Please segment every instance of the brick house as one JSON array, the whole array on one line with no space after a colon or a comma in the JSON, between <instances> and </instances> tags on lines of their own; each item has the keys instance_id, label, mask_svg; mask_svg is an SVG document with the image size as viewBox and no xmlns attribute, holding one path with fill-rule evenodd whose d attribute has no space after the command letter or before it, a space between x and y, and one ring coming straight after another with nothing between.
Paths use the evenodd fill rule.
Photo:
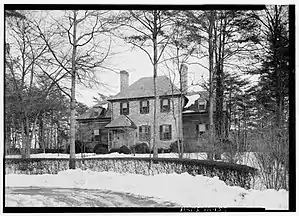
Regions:
<instances>
[{"instance_id":1,"label":"brick house","mask_svg":"<svg viewBox=\"0 0 299 216\"><path fill-rule=\"evenodd\" d=\"M203 134L208 131L209 121L209 114L208 110L209 104L209 93L206 91L198 91L196 92L190 92L186 94L187 99L188 97L188 102L184 108L182 112L183 122L183 131L184 143L188 146L196 146L200 149L204 151L205 149L201 140ZM224 109L224 116L223 114L225 124L224 125L224 130L227 137L228 131L228 118L227 113ZM216 108L216 104L214 103L213 109L215 113Z\"/></svg>"},{"instance_id":2,"label":"brick house","mask_svg":"<svg viewBox=\"0 0 299 216\"><path fill-rule=\"evenodd\" d=\"M77 124L76 139L82 141L87 144L87 148L93 148L97 144L101 144L108 145L108 131L109 130L104 127L111 121L111 111L108 106L108 104L97 104L78 117L76 118L77 122Z\"/></svg>"},{"instance_id":3,"label":"brick house","mask_svg":"<svg viewBox=\"0 0 299 216\"><path fill-rule=\"evenodd\" d=\"M121 91L116 95L108 99L111 107L111 122L104 127L109 129L109 148L117 148L123 145L128 146L143 142L147 143L152 147L154 112L154 96L153 77L145 77L141 78L129 86L128 84L129 74L125 71L120 71L120 77ZM179 108L179 98L181 97L180 90L173 84L167 76L158 76L156 80L157 84L158 108L156 111L157 116L158 136L157 144L158 148L168 148L171 143L178 139L178 128L182 113L182 108ZM187 98L183 96L182 104L187 103Z\"/></svg>"},{"instance_id":4,"label":"brick house","mask_svg":"<svg viewBox=\"0 0 299 216\"><path fill-rule=\"evenodd\" d=\"M120 92L114 96L109 98L105 107L102 105L96 105L81 116L76 119L80 125L85 128L85 138L83 138L94 145L98 143L108 145L108 149L134 145L137 143L146 143L152 147L154 112L154 98L153 77L143 77L138 80L129 86L129 74L125 71L120 71ZM192 92L187 92L187 68L185 65L182 75L182 84L183 94L181 94L179 88L173 84L167 76L158 76L156 80L157 82L158 108L156 111L158 121L157 124L157 147L167 149L171 143L179 139L180 124L183 124L183 137L185 145L201 146L200 138L208 129L208 109L209 103L208 96L208 92L204 91ZM182 107L178 107L180 98L182 99Z\"/></svg>"}]
</instances>

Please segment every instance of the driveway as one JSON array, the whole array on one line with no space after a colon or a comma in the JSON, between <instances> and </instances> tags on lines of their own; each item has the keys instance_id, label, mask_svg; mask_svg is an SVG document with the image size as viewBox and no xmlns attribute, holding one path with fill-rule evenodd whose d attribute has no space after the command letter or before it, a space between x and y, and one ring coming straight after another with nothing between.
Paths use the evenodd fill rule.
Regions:
<instances>
[{"instance_id":1,"label":"driveway","mask_svg":"<svg viewBox=\"0 0 299 216\"><path fill-rule=\"evenodd\" d=\"M38 188L32 187L28 188L14 187L5 187L5 206L8 207L57 207L61 206L62 207L179 207L179 205L171 202L159 200L152 197L146 197L134 195L127 193L123 193L110 191L106 190L84 189L56 188Z\"/></svg>"}]
</instances>

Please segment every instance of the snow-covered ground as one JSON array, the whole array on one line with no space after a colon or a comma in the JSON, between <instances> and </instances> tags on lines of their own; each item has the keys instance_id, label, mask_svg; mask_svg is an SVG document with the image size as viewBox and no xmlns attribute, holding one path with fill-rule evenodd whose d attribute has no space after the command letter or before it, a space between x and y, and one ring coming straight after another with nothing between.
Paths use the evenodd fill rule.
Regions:
<instances>
[{"instance_id":1,"label":"snow-covered ground","mask_svg":"<svg viewBox=\"0 0 299 216\"><path fill-rule=\"evenodd\" d=\"M267 209L288 209L288 192L284 190L277 191L273 190L266 190L262 191L254 190L245 190L244 188L227 186L224 182L219 180L218 177L211 178L200 175L192 176L186 173L180 174L162 174L151 176L132 174L123 174L111 172L96 172L88 170L69 170L60 172L56 175L47 174L39 175L9 174L5 176L5 187L36 187L59 188L101 189L114 191L116 192L131 193L135 195L154 197L158 200L170 201L185 207L263 207Z\"/></svg>"}]
</instances>

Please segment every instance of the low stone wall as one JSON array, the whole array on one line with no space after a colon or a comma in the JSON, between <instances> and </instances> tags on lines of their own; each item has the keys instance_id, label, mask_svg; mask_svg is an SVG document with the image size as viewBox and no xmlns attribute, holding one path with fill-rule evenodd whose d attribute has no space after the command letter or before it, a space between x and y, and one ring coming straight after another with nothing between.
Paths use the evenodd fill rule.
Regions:
<instances>
[{"instance_id":1,"label":"low stone wall","mask_svg":"<svg viewBox=\"0 0 299 216\"><path fill-rule=\"evenodd\" d=\"M230 164L222 162L214 162L203 160L180 159L174 158L160 158L156 159L146 158L125 158L98 158L76 159L76 168L84 170L88 169L96 172L111 171L121 173L127 173L149 175L153 175L163 173L169 174L170 173L176 173L180 174L186 172L192 175L202 175L210 177L218 176L220 180L223 180L227 184L233 186L240 186L246 188L251 188L251 181L255 174L256 170L250 167L242 165ZM22 159L16 158L14 159L5 159L5 174L29 174L33 175L40 174L56 174L61 171L69 169L69 159L42 158Z\"/></svg>"}]
</instances>

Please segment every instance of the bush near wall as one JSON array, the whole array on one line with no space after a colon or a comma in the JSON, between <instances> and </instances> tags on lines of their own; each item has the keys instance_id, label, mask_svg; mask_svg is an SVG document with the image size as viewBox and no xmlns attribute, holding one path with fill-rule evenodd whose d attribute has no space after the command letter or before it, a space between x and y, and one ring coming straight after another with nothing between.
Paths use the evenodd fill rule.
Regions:
<instances>
[{"instance_id":1,"label":"bush near wall","mask_svg":"<svg viewBox=\"0 0 299 216\"><path fill-rule=\"evenodd\" d=\"M251 167L241 165L231 164L223 162L200 160L169 158L125 158L100 158L76 159L76 167L83 170L89 169L93 171L103 172L104 171L109 171L121 173L128 173L148 175L153 175L163 173L169 174L170 173L176 173L180 174L186 172L192 175L202 175L210 177L218 176L220 180L223 180L227 184L233 186L239 186L247 189L251 188L251 181L257 170ZM51 158L35 158L25 159L16 158L12 159L5 159L5 174L17 173L28 174L56 174L60 171L67 170L69 159L63 158L59 159Z\"/></svg>"}]
</instances>

